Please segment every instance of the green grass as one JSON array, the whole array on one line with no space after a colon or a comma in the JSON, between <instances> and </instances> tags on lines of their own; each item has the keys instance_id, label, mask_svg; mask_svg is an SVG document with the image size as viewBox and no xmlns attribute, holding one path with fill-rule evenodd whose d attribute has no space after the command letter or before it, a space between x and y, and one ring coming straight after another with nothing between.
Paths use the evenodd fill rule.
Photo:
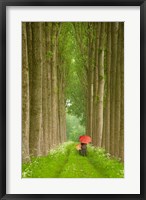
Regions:
<instances>
[{"instance_id":1,"label":"green grass","mask_svg":"<svg viewBox=\"0 0 146 200\"><path fill-rule=\"evenodd\" d=\"M124 165L118 160L114 158L111 159L109 154L106 154L103 149L96 148L90 145L88 145L88 150L87 157L84 157L80 155L79 154L75 148L76 143L72 142L67 142L62 145L58 148L54 150L51 151L48 156L44 157L34 158L32 159L31 163L23 164L22 167L22 177L25 178L123 178L124 176Z\"/></svg>"},{"instance_id":2,"label":"green grass","mask_svg":"<svg viewBox=\"0 0 146 200\"><path fill-rule=\"evenodd\" d=\"M88 159L91 164L102 173L104 178L123 178L124 176L124 167L123 163L119 162L121 161L115 158L111 158L110 155L111 154L105 153L105 150L101 148L94 148L93 146L89 146L91 147L88 147Z\"/></svg>"},{"instance_id":3,"label":"green grass","mask_svg":"<svg viewBox=\"0 0 146 200\"><path fill-rule=\"evenodd\" d=\"M39 178L51 178L58 177L58 176L63 168L65 163L67 162L68 156L70 149L70 144L65 144L54 150L52 150L49 155L45 157L33 158L31 163L25 164L22 165L22 177Z\"/></svg>"}]
</instances>

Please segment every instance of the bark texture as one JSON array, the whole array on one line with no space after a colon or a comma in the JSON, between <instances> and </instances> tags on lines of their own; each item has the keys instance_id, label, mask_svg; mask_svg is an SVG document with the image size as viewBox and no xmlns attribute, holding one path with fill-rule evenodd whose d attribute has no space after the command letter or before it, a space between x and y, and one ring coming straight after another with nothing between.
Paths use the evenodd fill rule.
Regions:
<instances>
[{"instance_id":1,"label":"bark texture","mask_svg":"<svg viewBox=\"0 0 146 200\"><path fill-rule=\"evenodd\" d=\"M26 25L26 23L23 23L22 26L22 52L23 50L22 59L22 145L22 156L23 162L27 162L30 161L29 152L29 82L28 65L28 57L27 42Z\"/></svg>"}]
</instances>

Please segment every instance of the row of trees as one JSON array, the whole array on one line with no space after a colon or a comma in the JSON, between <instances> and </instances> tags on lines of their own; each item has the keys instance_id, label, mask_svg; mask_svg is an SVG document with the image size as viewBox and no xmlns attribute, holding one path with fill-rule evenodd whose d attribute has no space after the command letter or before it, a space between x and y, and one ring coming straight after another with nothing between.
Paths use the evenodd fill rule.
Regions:
<instances>
[{"instance_id":1,"label":"row of trees","mask_svg":"<svg viewBox=\"0 0 146 200\"><path fill-rule=\"evenodd\" d=\"M64 77L65 75L64 70L59 64L61 61L60 54L58 46L59 41L58 40L61 28L61 23L30 22L24 23L23 21L22 26L22 131L23 141L22 152L23 162L26 162L30 160L30 155L35 156L47 155L50 149L65 141L66 139L65 101L64 90Z\"/></svg>"},{"instance_id":2,"label":"row of trees","mask_svg":"<svg viewBox=\"0 0 146 200\"><path fill-rule=\"evenodd\" d=\"M86 121L86 134L91 136L93 139L93 144L98 147L104 147L106 150L108 152L115 156L119 157L124 161L124 23L120 23L116 22L108 23L104 22L98 23L93 23L75 23L73 24L75 32L76 44L80 51L80 55L82 58L82 68L79 70L78 68L78 76L84 92L84 104L86 105L86 109L84 114Z\"/></svg>"},{"instance_id":3,"label":"row of trees","mask_svg":"<svg viewBox=\"0 0 146 200\"><path fill-rule=\"evenodd\" d=\"M105 148L107 152L124 160L124 23L120 22L67 22L61 23L51 22L23 22L22 25L22 121L23 143L23 161L29 161L31 155L35 156L46 155L50 149L65 141L66 139L66 111L71 114L77 116L86 128L86 134L91 136L95 146Z\"/></svg>"}]
</instances>

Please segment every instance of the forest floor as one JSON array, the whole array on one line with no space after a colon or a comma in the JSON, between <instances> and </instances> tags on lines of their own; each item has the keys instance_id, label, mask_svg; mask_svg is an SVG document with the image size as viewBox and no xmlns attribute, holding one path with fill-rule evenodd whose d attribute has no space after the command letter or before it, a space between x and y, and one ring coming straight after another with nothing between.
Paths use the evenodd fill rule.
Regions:
<instances>
[{"instance_id":1,"label":"forest floor","mask_svg":"<svg viewBox=\"0 0 146 200\"><path fill-rule=\"evenodd\" d=\"M22 167L22 177L25 178L123 178L124 176L124 165L118 160L114 158L111 158L109 154L106 154L104 150L100 148L96 148L90 145L88 145L88 149L87 156L81 156L75 148L77 143L71 142L66 142L55 150L51 150L48 156L44 157L34 158L33 157L31 163L23 164Z\"/></svg>"}]
</instances>

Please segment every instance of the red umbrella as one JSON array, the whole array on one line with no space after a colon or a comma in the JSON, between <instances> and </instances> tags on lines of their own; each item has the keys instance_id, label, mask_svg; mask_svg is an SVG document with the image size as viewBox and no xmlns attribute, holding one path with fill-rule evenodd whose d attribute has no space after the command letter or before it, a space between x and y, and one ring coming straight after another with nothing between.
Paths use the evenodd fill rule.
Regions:
<instances>
[{"instance_id":1,"label":"red umbrella","mask_svg":"<svg viewBox=\"0 0 146 200\"><path fill-rule=\"evenodd\" d=\"M91 137L86 135L83 135L79 137L80 142L82 143L86 143L86 144L90 142L91 142Z\"/></svg>"}]
</instances>

